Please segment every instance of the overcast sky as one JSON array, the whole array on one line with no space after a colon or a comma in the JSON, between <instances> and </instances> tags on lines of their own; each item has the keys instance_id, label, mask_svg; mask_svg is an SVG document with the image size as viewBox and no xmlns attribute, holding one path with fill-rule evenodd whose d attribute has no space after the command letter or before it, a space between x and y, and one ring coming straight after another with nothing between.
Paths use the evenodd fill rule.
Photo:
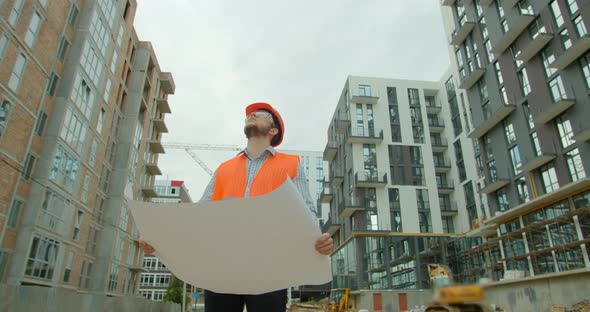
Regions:
<instances>
[{"instance_id":1,"label":"overcast sky","mask_svg":"<svg viewBox=\"0 0 590 312\"><path fill-rule=\"evenodd\" d=\"M176 85L176 93L168 97L172 113L165 117L169 132L163 136L163 142L182 142L200 144L228 144L245 146L246 140L243 133L244 109L247 104L258 101L267 101L280 111L286 125L285 137L281 148L293 150L323 151L327 141L327 129L347 76L351 75L420 80L439 80L449 64L447 47L438 0L253 0L249 1L227 0L139 0L135 21L135 27L140 40L152 41L162 71L172 72ZM185 181L194 201L199 199L210 178L183 150L167 150L159 162L165 178ZM196 151L200 158L213 170L223 161L233 156L236 152Z\"/></svg>"}]
</instances>

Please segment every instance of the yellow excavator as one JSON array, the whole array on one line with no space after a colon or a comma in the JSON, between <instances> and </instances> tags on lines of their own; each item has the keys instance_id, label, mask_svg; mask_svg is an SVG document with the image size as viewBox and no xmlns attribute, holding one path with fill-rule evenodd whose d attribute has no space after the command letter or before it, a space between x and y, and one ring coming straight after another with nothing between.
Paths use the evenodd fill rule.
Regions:
<instances>
[{"instance_id":1,"label":"yellow excavator","mask_svg":"<svg viewBox=\"0 0 590 312\"><path fill-rule=\"evenodd\" d=\"M330 310L327 312L342 312L349 311L350 307L350 303L349 301L351 289L349 288L341 288L337 289L333 289L331 293L331 302L328 308Z\"/></svg>"},{"instance_id":2,"label":"yellow excavator","mask_svg":"<svg viewBox=\"0 0 590 312\"><path fill-rule=\"evenodd\" d=\"M428 270L433 290L435 294L434 302L430 303L424 312L492 312L486 305L481 303L484 299L484 289L479 285L452 285L452 280L449 269L439 264L428 264Z\"/></svg>"}]
</instances>

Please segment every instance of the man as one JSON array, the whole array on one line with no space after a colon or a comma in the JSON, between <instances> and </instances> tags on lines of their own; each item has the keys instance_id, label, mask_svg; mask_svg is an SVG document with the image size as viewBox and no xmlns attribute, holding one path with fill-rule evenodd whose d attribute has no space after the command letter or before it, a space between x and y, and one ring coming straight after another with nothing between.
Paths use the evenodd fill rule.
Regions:
<instances>
[{"instance_id":1,"label":"man","mask_svg":"<svg viewBox=\"0 0 590 312\"><path fill-rule=\"evenodd\" d=\"M285 130L283 121L279 113L270 105L266 103L254 103L246 107L246 118L244 132L248 140L247 148L235 157L221 164L213 176L200 201L215 201L230 198L244 198L263 195L271 192L282 184L287 177L291 178L307 204L308 208L314 211L314 203L309 193L308 185L302 165L298 156L276 152L273 148L281 144ZM287 290L283 289L268 293L257 295L223 294L205 291L205 306L206 312L242 312L245 304L249 312L282 312L286 311L287 295ZM322 255L329 255L333 249L333 241L328 233L324 233L315 241L315 250ZM154 253L154 248L141 239L140 243L145 253Z\"/></svg>"}]
</instances>

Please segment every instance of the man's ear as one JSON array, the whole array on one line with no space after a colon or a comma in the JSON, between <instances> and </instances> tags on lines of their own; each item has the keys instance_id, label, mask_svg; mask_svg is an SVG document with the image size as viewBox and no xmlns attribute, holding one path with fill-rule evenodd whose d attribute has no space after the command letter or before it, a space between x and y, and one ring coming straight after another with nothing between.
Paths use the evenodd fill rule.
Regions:
<instances>
[{"instance_id":1,"label":"man's ear","mask_svg":"<svg viewBox=\"0 0 590 312\"><path fill-rule=\"evenodd\" d=\"M277 128L272 128L269 130L269 134L272 134L273 136L277 134L279 133L277 132L279 132Z\"/></svg>"}]
</instances>

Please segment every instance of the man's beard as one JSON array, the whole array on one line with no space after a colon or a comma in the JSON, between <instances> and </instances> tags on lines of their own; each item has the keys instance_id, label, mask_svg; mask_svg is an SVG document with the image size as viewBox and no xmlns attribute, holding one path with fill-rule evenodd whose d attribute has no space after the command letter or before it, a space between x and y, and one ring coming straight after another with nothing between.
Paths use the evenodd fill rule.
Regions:
<instances>
[{"instance_id":1,"label":"man's beard","mask_svg":"<svg viewBox=\"0 0 590 312\"><path fill-rule=\"evenodd\" d=\"M244 133L249 140L249 138L258 137L264 137L268 134L271 129L271 127L270 126L266 127L262 126L257 126L259 125L253 123L251 124L246 124L244 128Z\"/></svg>"}]
</instances>

